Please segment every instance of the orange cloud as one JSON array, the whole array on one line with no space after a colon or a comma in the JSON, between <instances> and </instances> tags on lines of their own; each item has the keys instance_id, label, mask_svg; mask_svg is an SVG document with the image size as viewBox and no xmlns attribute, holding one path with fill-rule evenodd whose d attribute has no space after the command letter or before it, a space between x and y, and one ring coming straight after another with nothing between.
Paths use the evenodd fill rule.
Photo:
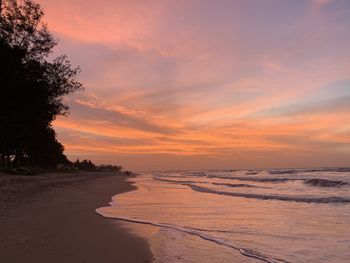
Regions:
<instances>
[{"instance_id":1,"label":"orange cloud","mask_svg":"<svg viewBox=\"0 0 350 263\"><path fill-rule=\"evenodd\" d=\"M132 167L148 166L140 159L129 161L136 156L155 156L163 162L157 162L158 168L173 161L181 168L186 162L186 167L195 166L217 167L221 165L270 166L338 164L349 159L349 108L346 101L349 97L350 55L349 49L350 39L346 22L349 16L344 10L346 3L338 3L329 8L331 1L293 1L283 4L257 3L253 6L244 1L226 1L219 5L214 1L81 1L60 1L42 0L49 26L62 39L57 52L67 52L74 64L80 64L83 70L81 79L89 91L67 99L72 111L70 118L59 118L54 124L69 156L76 157L90 155L98 160L111 158L116 154Z\"/></svg>"}]
</instances>

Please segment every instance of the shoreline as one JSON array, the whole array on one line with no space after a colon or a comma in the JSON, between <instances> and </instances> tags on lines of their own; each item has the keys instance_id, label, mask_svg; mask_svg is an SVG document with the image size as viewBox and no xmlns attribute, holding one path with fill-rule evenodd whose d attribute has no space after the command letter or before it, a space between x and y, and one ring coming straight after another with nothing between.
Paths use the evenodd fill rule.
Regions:
<instances>
[{"instance_id":1,"label":"shoreline","mask_svg":"<svg viewBox=\"0 0 350 263\"><path fill-rule=\"evenodd\" d=\"M127 223L112 219L105 218L95 212L97 208L105 206L110 202L112 196L136 189L131 182L124 180L129 177L103 174L95 174L89 173L88 177L84 175L79 179L68 178L74 181L51 181L52 185L42 191L31 196L25 196L9 202L4 202L3 194L1 197L3 202L0 202L0 253L3 262L25 262L29 263L40 262L83 262L87 263L91 262L152 262L153 257L147 240L136 234L132 229L132 223ZM68 176L54 175L61 179Z\"/></svg>"}]
</instances>

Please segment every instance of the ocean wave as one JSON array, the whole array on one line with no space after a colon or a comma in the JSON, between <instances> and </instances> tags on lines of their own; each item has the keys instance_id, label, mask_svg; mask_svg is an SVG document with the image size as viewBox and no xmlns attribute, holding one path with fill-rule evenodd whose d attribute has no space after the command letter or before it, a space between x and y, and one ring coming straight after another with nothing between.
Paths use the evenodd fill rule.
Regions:
<instances>
[{"instance_id":1,"label":"ocean wave","mask_svg":"<svg viewBox=\"0 0 350 263\"><path fill-rule=\"evenodd\" d=\"M281 183L289 181L302 181L305 185L321 187L339 187L349 185L349 183L343 181L337 180L332 180L315 178L311 179L299 178L271 178L249 177L229 177L213 175L209 175L208 178L214 178L234 180L263 183L267 182L274 183ZM272 187L267 187L248 184L240 183L235 184L231 183L212 182L204 181L182 180L177 180L165 179L157 177L154 177L155 180L172 183L176 183L186 185L200 183L226 186L234 188L239 187L243 187L266 188L270 188Z\"/></svg>"},{"instance_id":2,"label":"ocean wave","mask_svg":"<svg viewBox=\"0 0 350 263\"><path fill-rule=\"evenodd\" d=\"M190 171L188 172L184 172L181 174L188 176L201 177L205 177L206 175L206 173L202 171Z\"/></svg>"},{"instance_id":3,"label":"ocean wave","mask_svg":"<svg viewBox=\"0 0 350 263\"><path fill-rule=\"evenodd\" d=\"M260 173L261 172L255 172L249 171L244 173L247 175L256 175Z\"/></svg>"},{"instance_id":4,"label":"ocean wave","mask_svg":"<svg viewBox=\"0 0 350 263\"><path fill-rule=\"evenodd\" d=\"M269 178L251 177L240 177L234 176L236 177L231 177L215 175L209 175L208 178L228 179L231 180L249 181L258 182L282 182L291 181L300 180L302 179L292 178Z\"/></svg>"},{"instance_id":5,"label":"ocean wave","mask_svg":"<svg viewBox=\"0 0 350 263\"><path fill-rule=\"evenodd\" d=\"M141 224L151 225L157 227L170 229L191 235L196 236L207 241L222 245L234 250L238 251L241 255L259 260L263 262L272 263L290 263L290 262L273 256L267 255L259 251L247 248L244 248L234 244L222 238L217 238L202 232L194 228L184 227L179 226L170 224L163 223L159 223L145 220L137 219L122 217L118 217L111 215L103 213L100 209L96 209L95 212L105 217L123 221Z\"/></svg>"},{"instance_id":6,"label":"ocean wave","mask_svg":"<svg viewBox=\"0 0 350 263\"><path fill-rule=\"evenodd\" d=\"M294 174L299 172L299 170L296 170L293 169L289 170L269 170L268 173L271 174Z\"/></svg>"},{"instance_id":7,"label":"ocean wave","mask_svg":"<svg viewBox=\"0 0 350 263\"><path fill-rule=\"evenodd\" d=\"M242 187L257 188L271 188L269 187L265 187L253 185L247 184L239 184L223 183L214 183L216 182L212 183L213 185L226 186L234 188Z\"/></svg>"},{"instance_id":8,"label":"ocean wave","mask_svg":"<svg viewBox=\"0 0 350 263\"><path fill-rule=\"evenodd\" d=\"M194 191L207 193L237 197L249 198L263 200L268 200L287 201L307 203L350 203L350 199L348 198L338 197L334 196L324 197L305 197L293 196L271 195L253 194L247 193L243 193L229 192L219 191L205 187L200 186L192 184L188 184L189 187Z\"/></svg>"},{"instance_id":9,"label":"ocean wave","mask_svg":"<svg viewBox=\"0 0 350 263\"><path fill-rule=\"evenodd\" d=\"M154 180L160 181L162 182L175 183L187 185L189 184L198 183L198 181L186 180L175 180L167 179L156 177L154 177ZM211 183L209 182L200 182L203 183Z\"/></svg>"},{"instance_id":10,"label":"ocean wave","mask_svg":"<svg viewBox=\"0 0 350 263\"><path fill-rule=\"evenodd\" d=\"M335 168L335 171L338 172L350 172L350 167L343 167L339 168Z\"/></svg>"},{"instance_id":11,"label":"ocean wave","mask_svg":"<svg viewBox=\"0 0 350 263\"><path fill-rule=\"evenodd\" d=\"M247 184L241 184L223 183L215 182L201 181L183 180L175 180L167 179L156 177L154 177L155 180L163 182L174 183L185 185L190 185L198 183L205 184L209 184L221 186L225 186L235 188L241 187L256 188L269 188L271 187L266 187L253 185Z\"/></svg>"},{"instance_id":12,"label":"ocean wave","mask_svg":"<svg viewBox=\"0 0 350 263\"><path fill-rule=\"evenodd\" d=\"M343 186L349 184L343 181L338 181L323 179L311 179L309 180L305 180L304 183L308 185L322 187L338 187Z\"/></svg>"},{"instance_id":13,"label":"ocean wave","mask_svg":"<svg viewBox=\"0 0 350 263\"><path fill-rule=\"evenodd\" d=\"M337 172L341 173L346 172L350 172L350 167L333 167L329 168L322 168L306 169L301 169L302 172Z\"/></svg>"},{"instance_id":14,"label":"ocean wave","mask_svg":"<svg viewBox=\"0 0 350 263\"><path fill-rule=\"evenodd\" d=\"M268 173L271 174L288 174L305 173L324 172L342 173L346 172L350 172L350 167L331 167L327 168L313 168L295 169L280 169L268 170Z\"/></svg>"}]
</instances>

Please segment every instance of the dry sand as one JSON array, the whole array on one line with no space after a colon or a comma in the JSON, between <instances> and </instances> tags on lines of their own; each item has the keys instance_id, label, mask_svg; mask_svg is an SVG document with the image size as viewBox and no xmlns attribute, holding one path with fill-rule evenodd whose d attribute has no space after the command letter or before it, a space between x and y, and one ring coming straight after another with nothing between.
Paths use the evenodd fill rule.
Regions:
<instances>
[{"instance_id":1,"label":"dry sand","mask_svg":"<svg viewBox=\"0 0 350 263\"><path fill-rule=\"evenodd\" d=\"M76 263L119 262L123 263L134 262L152 262L152 256L147 241L129 231L128 223L121 223L115 220L104 218L94 212L96 208L106 206L112 195L135 189L123 176L90 175L50 175L44 179L39 179L19 176L10 184L8 176L0 176L0 262L5 263L38 263L42 262L61 263Z\"/></svg>"}]
</instances>

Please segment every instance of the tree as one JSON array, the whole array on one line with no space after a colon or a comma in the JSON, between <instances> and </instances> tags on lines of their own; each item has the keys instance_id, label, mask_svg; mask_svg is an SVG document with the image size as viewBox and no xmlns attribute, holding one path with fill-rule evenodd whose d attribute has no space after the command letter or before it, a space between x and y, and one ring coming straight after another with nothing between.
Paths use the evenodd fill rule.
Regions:
<instances>
[{"instance_id":1,"label":"tree","mask_svg":"<svg viewBox=\"0 0 350 263\"><path fill-rule=\"evenodd\" d=\"M63 147L56 139L56 135L51 125L57 116L69 114L69 107L62 102L64 97L78 90L82 90L82 85L75 79L80 69L72 67L65 54L49 61L49 56L57 43L57 41L49 31L46 24L41 21L44 14L39 4L29 0L18 1L14 0L0 1L0 115L1 128L0 133L0 165L9 164L5 159L14 161L14 165L26 163L39 166L52 167L58 163L67 160L63 153Z\"/></svg>"},{"instance_id":2,"label":"tree","mask_svg":"<svg viewBox=\"0 0 350 263\"><path fill-rule=\"evenodd\" d=\"M97 167L96 166L91 160L86 160L86 159L80 162L78 158L77 161L72 165L76 168L74 169L85 171L95 171Z\"/></svg>"}]
</instances>

